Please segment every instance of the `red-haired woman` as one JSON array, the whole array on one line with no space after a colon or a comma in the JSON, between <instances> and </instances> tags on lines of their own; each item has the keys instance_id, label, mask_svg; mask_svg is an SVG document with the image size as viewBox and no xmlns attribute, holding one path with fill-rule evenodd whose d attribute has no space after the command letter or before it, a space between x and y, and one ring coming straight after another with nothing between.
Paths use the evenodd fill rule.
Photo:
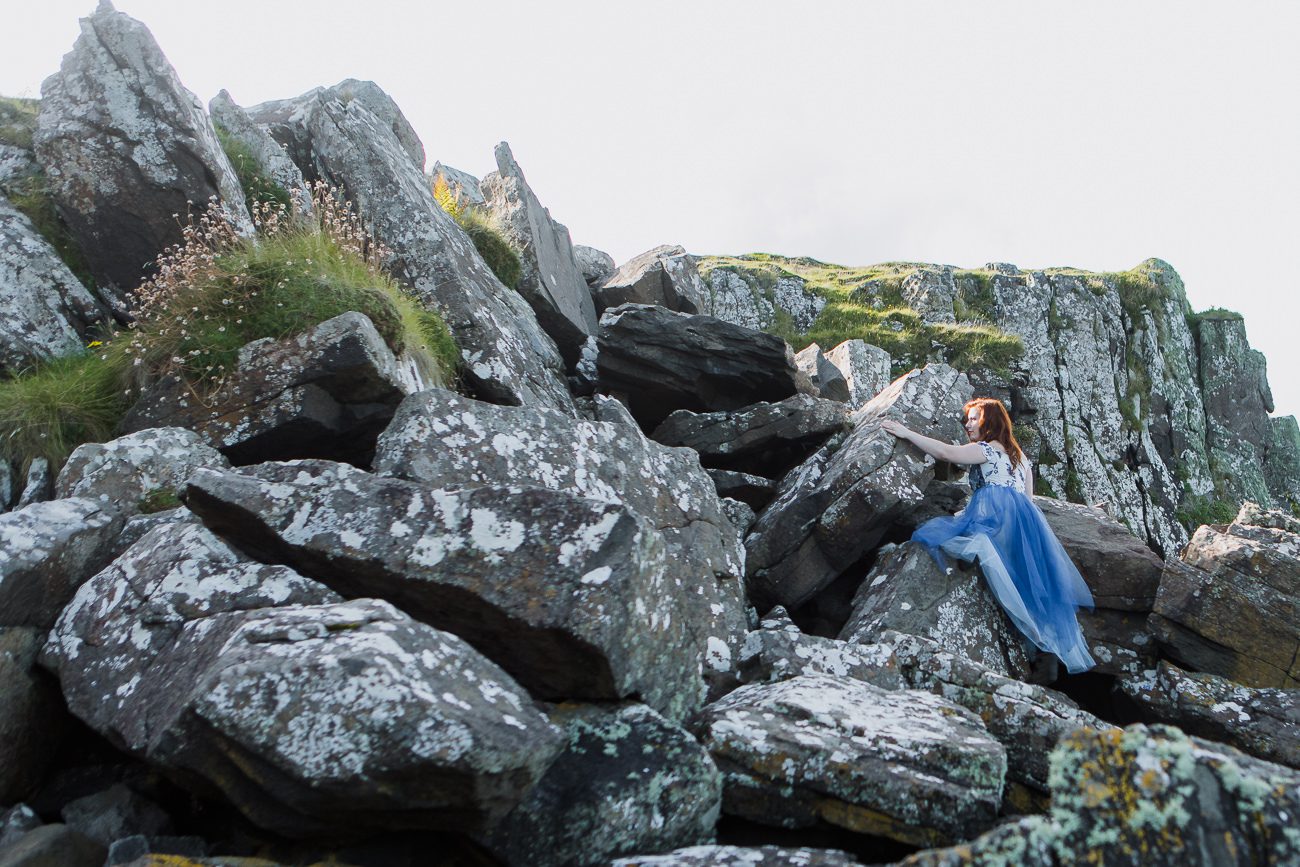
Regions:
<instances>
[{"instance_id":1,"label":"red-haired woman","mask_svg":"<svg viewBox=\"0 0 1300 867\"><path fill-rule=\"evenodd\" d=\"M892 419L882 422L883 429L908 441L933 457L968 466L972 494L966 509L956 516L934 518L916 529L912 539L924 544L941 567L946 567L945 554L966 561L978 560L992 591L1014 624L1040 649L1056 654L1072 674L1095 666L1077 622L1076 609L1093 607L1092 594L1032 499L1033 483L1028 461L1014 437L1006 408L997 399L981 398L965 404L963 421L970 443L957 446L918 434Z\"/></svg>"}]
</instances>

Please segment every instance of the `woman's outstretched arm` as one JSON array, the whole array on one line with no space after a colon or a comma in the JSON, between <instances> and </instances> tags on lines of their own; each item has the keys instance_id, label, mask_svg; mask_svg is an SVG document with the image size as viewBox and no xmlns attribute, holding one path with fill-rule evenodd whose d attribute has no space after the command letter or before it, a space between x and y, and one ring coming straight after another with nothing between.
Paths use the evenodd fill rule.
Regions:
<instances>
[{"instance_id":1,"label":"woman's outstretched arm","mask_svg":"<svg viewBox=\"0 0 1300 867\"><path fill-rule=\"evenodd\" d=\"M971 443L960 445L949 444L923 435L909 429L898 421L887 419L881 423L882 428L895 436L907 440L931 456L956 464L967 465L982 464L987 460L983 451L977 443Z\"/></svg>"}]
</instances>

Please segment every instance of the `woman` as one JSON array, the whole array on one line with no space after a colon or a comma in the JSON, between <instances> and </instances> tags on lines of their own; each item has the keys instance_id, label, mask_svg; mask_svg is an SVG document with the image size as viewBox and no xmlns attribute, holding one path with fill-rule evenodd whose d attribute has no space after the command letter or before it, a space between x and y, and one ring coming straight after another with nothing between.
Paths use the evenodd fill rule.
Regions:
<instances>
[{"instance_id":1,"label":"woman","mask_svg":"<svg viewBox=\"0 0 1300 867\"><path fill-rule=\"evenodd\" d=\"M1032 499L1032 475L1027 460L1012 433L1011 422L1001 401L982 397L968 402L963 409L965 429L971 443L952 445L919 434L890 419L881 424L886 431L908 441L935 458L970 466L971 498L965 510L956 516L931 519L915 531L912 539L924 544L941 567L946 567L944 553L965 561L978 560L992 592L1016 626L1037 648L1056 654L1072 674L1095 666L1077 622L1076 608L1093 606L1092 594Z\"/></svg>"}]
</instances>

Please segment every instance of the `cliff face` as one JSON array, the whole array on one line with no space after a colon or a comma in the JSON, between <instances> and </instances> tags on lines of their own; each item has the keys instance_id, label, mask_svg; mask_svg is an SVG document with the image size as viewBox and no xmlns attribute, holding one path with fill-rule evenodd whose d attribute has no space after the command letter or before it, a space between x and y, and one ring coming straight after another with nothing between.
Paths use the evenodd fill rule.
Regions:
<instances>
[{"instance_id":1,"label":"cliff face","mask_svg":"<svg viewBox=\"0 0 1300 867\"><path fill-rule=\"evenodd\" d=\"M1263 355L1249 348L1241 316L1220 311L1193 315L1179 275L1166 263L1153 258L1124 273L1095 273L1066 268L1026 271L1004 263L966 270L923 264L893 264L862 269L836 268L809 259L702 257L700 268L720 299L714 313L727 317L736 309L736 283L745 283L759 308L765 303L780 307L781 294L769 290L787 276L803 280L803 288L828 300L827 310L846 323L858 307L861 319L838 332L827 315L787 335L795 345L848 338L855 323L892 353L896 373L927 361L944 360L968 371L978 390L1009 400L1024 445L1036 461L1039 493L1087 503L1108 503L1112 512L1162 554L1172 554L1188 541L1186 524L1215 517L1246 499L1290 509L1296 499L1296 425L1267 417L1272 408ZM981 338L1019 338L1018 353L980 353ZM763 316L779 332L782 316Z\"/></svg>"}]
</instances>

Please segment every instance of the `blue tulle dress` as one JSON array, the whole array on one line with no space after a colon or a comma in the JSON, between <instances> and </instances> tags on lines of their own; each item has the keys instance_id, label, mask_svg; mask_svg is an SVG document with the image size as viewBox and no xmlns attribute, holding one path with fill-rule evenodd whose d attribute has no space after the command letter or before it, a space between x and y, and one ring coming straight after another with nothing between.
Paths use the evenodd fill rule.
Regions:
<instances>
[{"instance_id":1,"label":"blue tulle dress","mask_svg":"<svg viewBox=\"0 0 1300 867\"><path fill-rule=\"evenodd\" d=\"M1014 624L1037 648L1057 655L1070 673L1082 672L1095 666L1079 627L1075 611L1080 607L1093 608L1092 594L1037 506L1024 492L1024 476L1021 467L1013 469L1008 454L985 441L980 443L987 462L970 467L971 498L965 510L954 516L934 518L916 529L912 539L924 545L942 568L947 568L946 555L965 561L978 561L993 593Z\"/></svg>"}]
</instances>

